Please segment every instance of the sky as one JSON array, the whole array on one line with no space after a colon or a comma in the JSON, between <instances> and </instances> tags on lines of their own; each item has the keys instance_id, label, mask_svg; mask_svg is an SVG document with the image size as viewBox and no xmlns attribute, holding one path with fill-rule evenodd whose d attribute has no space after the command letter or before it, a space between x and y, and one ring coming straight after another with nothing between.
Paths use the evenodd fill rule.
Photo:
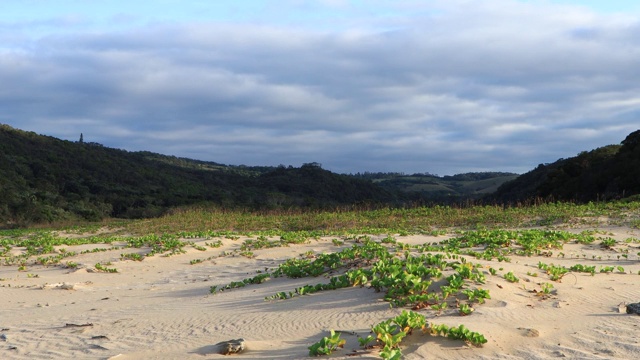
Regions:
<instances>
[{"instance_id":1,"label":"sky","mask_svg":"<svg viewBox=\"0 0 640 360\"><path fill-rule=\"evenodd\" d=\"M300 165L314 161L331 171L342 173L379 172L428 173L442 175L488 171L526 172L540 165L610 144L619 144L630 132L640 129L640 1L605 0L152 0L0 0L0 123L66 140L92 142L130 151L145 151L234 165Z\"/></svg>"}]
</instances>

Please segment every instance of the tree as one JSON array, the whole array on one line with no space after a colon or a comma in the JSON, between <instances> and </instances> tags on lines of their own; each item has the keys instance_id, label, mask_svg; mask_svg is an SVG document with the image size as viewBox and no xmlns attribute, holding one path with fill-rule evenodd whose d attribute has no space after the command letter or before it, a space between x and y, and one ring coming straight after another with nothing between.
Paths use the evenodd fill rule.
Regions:
<instances>
[{"instance_id":1,"label":"tree","mask_svg":"<svg viewBox=\"0 0 640 360\"><path fill-rule=\"evenodd\" d=\"M84 143L83 142L83 134L81 133L79 141L80 144Z\"/></svg>"}]
</instances>

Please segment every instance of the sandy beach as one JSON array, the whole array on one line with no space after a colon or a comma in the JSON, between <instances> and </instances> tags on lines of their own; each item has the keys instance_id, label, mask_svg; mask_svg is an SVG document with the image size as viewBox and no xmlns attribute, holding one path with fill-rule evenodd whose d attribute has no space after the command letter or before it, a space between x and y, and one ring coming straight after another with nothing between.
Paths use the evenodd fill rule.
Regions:
<instances>
[{"instance_id":1,"label":"sandy beach","mask_svg":"<svg viewBox=\"0 0 640 360\"><path fill-rule=\"evenodd\" d=\"M237 251L245 238L189 239L199 245L219 239L223 245L202 251L191 247L183 254L147 257L143 261L121 260L121 253L146 253L148 249L118 249L80 254L64 260L76 263L77 267L30 265L18 272L18 265L0 265L0 359L204 359L227 358L250 359L301 359L309 357L309 346L329 334L329 329L342 330L346 345L326 358L379 358L379 348L362 349L356 338L369 336L372 325L400 314L403 309L390 307L381 294L366 286L323 291L286 300L265 301L265 297L305 285L327 282L327 275L295 279L278 277L263 283L211 294L209 288L256 276L259 272L275 268L286 259L339 251L354 245L353 239L345 238L339 247L328 237L310 240L307 244L255 250L252 258L239 255ZM469 262L481 264L491 296L484 304L475 304L472 315L462 317L454 307L439 313L430 309L419 310L430 322L455 326L463 324L471 330L484 334L488 342L481 347L470 346L462 341L415 332L401 343L405 359L635 359L640 358L640 316L627 314L621 304L640 302L639 230L627 227L608 226L604 228L569 228L564 231L577 232L591 229L617 242L610 250L601 246L599 241L589 244L569 242L550 256L511 256L511 262L478 260L467 256ZM616 270L606 273L567 273L558 281L553 281L537 266L541 262L569 267L580 263L598 268L613 266ZM215 353L215 343L244 337L247 349L240 354L226 356ZM409 244L437 243L454 236L453 232L442 236L413 235L396 237L398 242ZM101 245L61 246L78 253ZM117 273L96 271L95 263L109 264ZM540 297L541 282L553 284L553 291ZM501 275L511 271L520 281L511 283ZM371 236L374 241L381 241L387 234ZM490 275L489 267L499 270L498 275Z\"/></svg>"}]
</instances>

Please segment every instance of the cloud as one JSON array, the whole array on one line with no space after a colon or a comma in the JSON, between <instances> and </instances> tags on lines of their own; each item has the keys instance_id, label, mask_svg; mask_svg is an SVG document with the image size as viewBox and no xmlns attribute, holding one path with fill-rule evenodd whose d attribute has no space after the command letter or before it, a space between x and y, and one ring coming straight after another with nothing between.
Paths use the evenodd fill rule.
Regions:
<instances>
[{"instance_id":1,"label":"cloud","mask_svg":"<svg viewBox=\"0 0 640 360\"><path fill-rule=\"evenodd\" d=\"M35 36L21 33L24 24L1 25L18 29L13 37L0 36L0 123L76 141L82 131L86 140L131 150L145 150L230 164L271 165L319 162L329 169L341 172L376 171L430 172L444 175L469 171L527 171L539 164L619 141L638 128L640 73L637 66L640 22L637 17L599 14L581 8L504 0L475 2L457 1L399 1L385 7L385 15L367 16L364 10L347 1L307 2L291 2L292 6L320 6L324 10L350 14L335 26L301 26L284 23L158 22L118 30L65 33Z\"/></svg>"}]
</instances>

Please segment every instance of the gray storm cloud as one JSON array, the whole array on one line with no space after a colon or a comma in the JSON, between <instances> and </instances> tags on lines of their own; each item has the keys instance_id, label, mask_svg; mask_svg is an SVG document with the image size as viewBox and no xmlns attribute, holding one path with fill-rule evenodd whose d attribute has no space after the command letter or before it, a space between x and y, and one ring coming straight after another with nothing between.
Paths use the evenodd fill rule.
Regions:
<instances>
[{"instance_id":1,"label":"gray storm cloud","mask_svg":"<svg viewBox=\"0 0 640 360\"><path fill-rule=\"evenodd\" d=\"M156 23L114 31L28 36L20 33L20 23L14 36L0 35L0 123L74 141L82 131L86 140L129 150L145 150L231 164L270 165L318 162L337 172L380 171L429 172L443 175L471 171L526 171L539 164L619 141L637 128L640 109L640 72L637 61L640 50L640 23L637 18L595 14L579 8L534 5L502 0L477 2L428 2L424 6L398 1L398 6L415 6L414 15L395 16L332 31L296 26L242 23ZM13 25L1 24L3 34Z\"/></svg>"}]
</instances>

